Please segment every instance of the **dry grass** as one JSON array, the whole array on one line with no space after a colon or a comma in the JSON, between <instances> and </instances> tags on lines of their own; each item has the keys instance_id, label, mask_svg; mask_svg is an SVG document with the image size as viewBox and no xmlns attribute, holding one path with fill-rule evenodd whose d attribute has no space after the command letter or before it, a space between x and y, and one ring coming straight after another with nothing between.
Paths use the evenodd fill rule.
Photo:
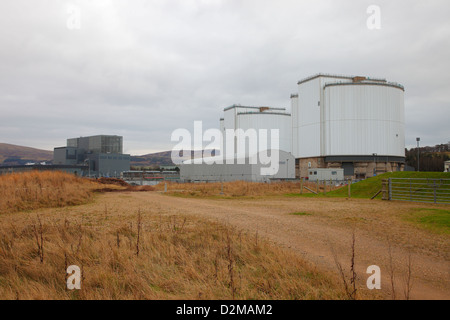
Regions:
<instances>
[{"instance_id":1,"label":"dry grass","mask_svg":"<svg viewBox=\"0 0 450 320\"><path fill-rule=\"evenodd\" d=\"M0 217L0 299L338 299L345 298L345 294L334 278L319 271L293 254L271 245L256 234L249 234L218 223L190 216L167 214L156 202L145 206L129 202L129 194L100 195L90 202L94 189L103 188L99 184L73 176L54 172L33 172L0 177L1 206L3 213ZM81 290L69 291L66 287L67 276L66 271L69 265L78 265L82 273ZM87 203L81 206L66 206L80 203ZM58 208L35 209L52 206Z\"/></svg>"},{"instance_id":2,"label":"dry grass","mask_svg":"<svg viewBox=\"0 0 450 320\"><path fill-rule=\"evenodd\" d=\"M234 182L216 183L186 183L180 184L171 182L167 182L167 190L169 194L184 196L201 197L214 197L218 196L226 198L245 197L250 197L271 196L289 194L300 194L301 186L300 182L259 183L255 182L235 181ZM320 183L318 188L317 183L308 182L304 182L302 186L307 187L316 192L324 192L324 186ZM164 191L165 187L164 181L155 187L157 191ZM336 189L336 187L327 185L327 192ZM311 193L304 188L302 193Z\"/></svg>"},{"instance_id":3,"label":"dry grass","mask_svg":"<svg viewBox=\"0 0 450 320\"><path fill-rule=\"evenodd\" d=\"M91 199L92 195L92 191L96 188L97 184L88 180L79 178L73 175L60 172L50 172L52 171L40 172L35 171L26 173L5 175L0 175L0 213L29 210L46 207L60 207L68 205L75 205L85 203Z\"/></svg>"},{"instance_id":4,"label":"dry grass","mask_svg":"<svg viewBox=\"0 0 450 320\"><path fill-rule=\"evenodd\" d=\"M0 299L310 299L345 299L345 294L336 281L332 280L292 254L271 245L263 240L255 240L256 235L248 234L220 224L194 218L161 214L142 209L125 212L104 208L104 212L99 212L97 204L67 209L48 209L43 212L25 215L11 214L2 216L0 222ZM69 265L77 265L82 269L82 289L69 292L66 288L66 270ZM38 238L43 240L36 242L35 227L42 228ZM71 214L72 210L82 208L85 214ZM41 252L46 252L42 260Z\"/></svg>"}]
</instances>

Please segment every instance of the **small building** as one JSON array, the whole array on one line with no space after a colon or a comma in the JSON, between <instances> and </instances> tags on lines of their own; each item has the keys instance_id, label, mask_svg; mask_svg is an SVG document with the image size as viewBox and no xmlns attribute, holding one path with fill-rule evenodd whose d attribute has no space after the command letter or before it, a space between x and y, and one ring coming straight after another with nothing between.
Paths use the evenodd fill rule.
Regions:
<instances>
[{"instance_id":1,"label":"small building","mask_svg":"<svg viewBox=\"0 0 450 320\"><path fill-rule=\"evenodd\" d=\"M450 161L446 161L444 164L444 172L450 172Z\"/></svg>"},{"instance_id":2,"label":"small building","mask_svg":"<svg viewBox=\"0 0 450 320\"><path fill-rule=\"evenodd\" d=\"M309 172L308 177L309 181L343 181L344 179L344 169L336 168L310 168L308 174Z\"/></svg>"}]
</instances>

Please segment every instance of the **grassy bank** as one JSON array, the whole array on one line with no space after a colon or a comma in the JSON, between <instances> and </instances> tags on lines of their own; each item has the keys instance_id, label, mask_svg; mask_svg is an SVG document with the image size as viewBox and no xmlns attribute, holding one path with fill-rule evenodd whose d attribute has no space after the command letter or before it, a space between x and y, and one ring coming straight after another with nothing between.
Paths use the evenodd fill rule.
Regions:
<instances>
[{"instance_id":1,"label":"grassy bank","mask_svg":"<svg viewBox=\"0 0 450 320\"><path fill-rule=\"evenodd\" d=\"M351 196L355 198L364 198L369 199L377 193L382 187L382 180L390 178L420 178L443 179L450 179L450 173L426 172L394 172L392 173L387 173L352 184L351 189ZM348 197L348 190L347 185L343 187L338 189L331 192L327 193L327 196L332 197ZM377 198L381 199L381 193Z\"/></svg>"}]
</instances>

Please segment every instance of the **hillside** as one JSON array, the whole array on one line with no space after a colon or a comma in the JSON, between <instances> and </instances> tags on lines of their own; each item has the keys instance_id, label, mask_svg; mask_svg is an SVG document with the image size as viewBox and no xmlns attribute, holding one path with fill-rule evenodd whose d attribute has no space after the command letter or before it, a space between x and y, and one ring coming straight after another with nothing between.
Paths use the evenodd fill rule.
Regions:
<instances>
[{"instance_id":1,"label":"hillside","mask_svg":"<svg viewBox=\"0 0 450 320\"><path fill-rule=\"evenodd\" d=\"M51 151L9 144L4 143L0 143L0 165L22 165L28 162L36 162L51 161L53 158L53 152Z\"/></svg>"},{"instance_id":2,"label":"hillside","mask_svg":"<svg viewBox=\"0 0 450 320\"><path fill-rule=\"evenodd\" d=\"M168 166L172 166L173 164L172 160L171 159L171 151L164 151L166 152L162 152L150 154L139 156L131 156L131 166L164 166L164 165Z\"/></svg>"}]
</instances>

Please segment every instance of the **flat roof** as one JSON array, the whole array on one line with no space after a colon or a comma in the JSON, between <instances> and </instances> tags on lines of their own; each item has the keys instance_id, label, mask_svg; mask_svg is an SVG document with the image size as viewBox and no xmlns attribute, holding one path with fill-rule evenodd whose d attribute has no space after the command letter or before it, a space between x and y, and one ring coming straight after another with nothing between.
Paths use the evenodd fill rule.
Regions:
<instances>
[{"instance_id":1,"label":"flat roof","mask_svg":"<svg viewBox=\"0 0 450 320\"><path fill-rule=\"evenodd\" d=\"M287 109L285 108L277 108L265 106L243 106L235 104L234 105L224 108L224 112L225 111L235 108L253 109L256 109L267 108L267 110L273 110L284 111Z\"/></svg>"},{"instance_id":2,"label":"flat roof","mask_svg":"<svg viewBox=\"0 0 450 320\"><path fill-rule=\"evenodd\" d=\"M115 135L105 135L101 134L99 135L85 136L81 136L72 138L68 138L69 140L83 138L100 137L116 137L123 138L123 136Z\"/></svg>"},{"instance_id":3,"label":"flat roof","mask_svg":"<svg viewBox=\"0 0 450 320\"><path fill-rule=\"evenodd\" d=\"M346 86L357 85L376 86L384 86L391 87L399 89L403 91L405 91L404 87L402 85L395 83L385 82L387 83L368 82L354 82L350 83L333 83L327 84L323 87L325 88L333 86Z\"/></svg>"},{"instance_id":4,"label":"flat roof","mask_svg":"<svg viewBox=\"0 0 450 320\"><path fill-rule=\"evenodd\" d=\"M291 114L290 113L272 112L238 112L237 115L251 115L255 114L272 115L278 115L287 116L291 116Z\"/></svg>"},{"instance_id":5,"label":"flat roof","mask_svg":"<svg viewBox=\"0 0 450 320\"><path fill-rule=\"evenodd\" d=\"M387 80L386 79L378 78L373 78L361 76L343 75L336 75L332 74L318 73L318 74L311 76L308 77L301 80L297 83L298 85L315 79L320 77L333 78L340 79L351 80L357 77L362 77L367 79L365 80L380 82L387 82Z\"/></svg>"}]
</instances>

